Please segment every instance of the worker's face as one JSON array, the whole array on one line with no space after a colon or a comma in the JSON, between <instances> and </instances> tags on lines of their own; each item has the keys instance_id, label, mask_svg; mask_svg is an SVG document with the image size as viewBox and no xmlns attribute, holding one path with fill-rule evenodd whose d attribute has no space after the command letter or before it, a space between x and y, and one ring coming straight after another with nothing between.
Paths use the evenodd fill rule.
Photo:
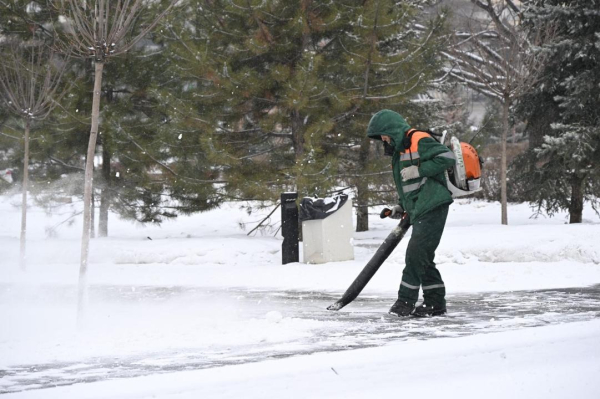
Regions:
<instances>
[{"instance_id":1,"label":"worker's face","mask_svg":"<svg viewBox=\"0 0 600 399\"><path fill-rule=\"evenodd\" d=\"M391 137L386 135L382 135L381 138L383 142L384 151L384 155L389 156L393 156L394 152L394 148L392 142Z\"/></svg>"}]
</instances>

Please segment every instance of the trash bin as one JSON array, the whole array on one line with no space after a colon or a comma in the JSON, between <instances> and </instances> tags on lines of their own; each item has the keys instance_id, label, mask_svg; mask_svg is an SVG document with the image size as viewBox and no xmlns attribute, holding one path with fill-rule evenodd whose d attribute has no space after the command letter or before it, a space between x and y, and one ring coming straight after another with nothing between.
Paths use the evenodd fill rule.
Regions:
<instances>
[{"instance_id":1,"label":"trash bin","mask_svg":"<svg viewBox=\"0 0 600 399\"><path fill-rule=\"evenodd\" d=\"M303 262L313 264L350 260L354 260L354 253L351 241L353 237L352 206L346 194L340 194L329 198L303 198L300 204L300 219L302 223L303 247Z\"/></svg>"}]
</instances>

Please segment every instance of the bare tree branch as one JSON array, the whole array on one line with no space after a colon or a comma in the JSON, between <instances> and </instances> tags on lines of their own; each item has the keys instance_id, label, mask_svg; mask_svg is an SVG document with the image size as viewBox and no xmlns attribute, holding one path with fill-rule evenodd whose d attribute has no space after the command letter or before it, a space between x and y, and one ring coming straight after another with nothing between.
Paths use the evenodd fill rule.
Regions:
<instances>
[{"instance_id":1,"label":"bare tree branch","mask_svg":"<svg viewBox=\"0 0 600 399\"><path fill-rule=\"evenodd\" d=\"M147 11L148 3L144 0L93 0L85 3L80 0L49 0L51 4L67 18L67 22L63 22L63 29L67 32L67 37L58 35L63 38L59 43L59 48L71 50L77 56L84 58L93 58L99 62L103 62L108 58L126 53L151 31L160 21L176 4L178 0L170 0L166 8L151 19L136 35L130 36L135 22Z\"/></svg>"},{"instance_id":2,"label":"bare tree branch","mask_svg":"<svg viewBox=\"0 0 600 399\"><path fill-rule=\"evenodd\" d=\"M448 76L465 84L476 91L488 97L499 101L502 105L502 130L501 171L500 182L501 186L502 224L507 224L506 145L509 126L509 109L518 97L535 85L541 79L541 72L546 60L544 56L534 56L531 47L536 45L541 38L550 36L551 32L539 32L539 36L531 38L525 31L520 30L519 24L520 12L515 3L509 0L494 1L490 0L470 0L474 5L485 12L488 19L481 20L471 19L472 25L468 34L455 35L455 43L443 54L452 65L444 69ZM490 35L489 31L494 31L495 35Z\"/></svg>"},{"instance_id":3,"label":"bare tree branch","mask_svg":"<svg viewBox=\"0 0 600 399\"><path fill-rule=\"evenodd\" d=\"M0 97L12 113L25 121L25 127L23 135L23 162L22 203L20 247L20 266L22 270L26 270L26 235L27 213L27 197L29 161L30 128L33 121L45 119L68 90L69 86L61 88L61 81L68 64L55 59L54 54L44 46L38 44L28 45L12 42L2 43L0 63Z\"/></svg>"},{"instance_id":4,"label":"bare tree branch","mask_svg":"<svg viewBox=\"0 0 600 399\"><path fill-rule=\"evenodd\" d=\"M143 27L135 34L133 30L152 4L157 3L144 0L47 0L63 17L66 21L58 21L62 27L61 32L56 31L58 39L57 46L63 51L69 51L79 58L90 58L94 59L94 85L92 101L91 126L86 157L84 188L83 228L80 263L78 299L78 321L82 322L87 294L87 269L89 254L89 241L92 224L91 217L94 159L99 126L100 102L104 64L110 58L125 53L140 41L168 13L178 0L168 0L168 6L161 12L151 18L149 23Z\"/></svg>"},{"instance_id":5,"label":"bare tree branch","mask_svg":"<svg viewBox=\"0 0 600 399\"><path fill-rule=\"evenodd\" d=\"M57 158L50 156L49 159L53 162L58 164L66 168L73 169L80 171L84 171L84 168L76 166L71 165Z\"/></svg>"}]
</instances>

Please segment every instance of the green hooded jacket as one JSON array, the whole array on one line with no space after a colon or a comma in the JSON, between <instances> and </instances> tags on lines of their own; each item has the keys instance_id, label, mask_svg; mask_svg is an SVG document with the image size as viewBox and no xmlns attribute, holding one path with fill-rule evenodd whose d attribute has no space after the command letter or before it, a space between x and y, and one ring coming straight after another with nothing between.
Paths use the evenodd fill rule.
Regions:
<instances>
[{"instance_id":1,"label":"green hooded jacket","mask_svg":"<svg viewBox=\"0 0 600 399\"><path fill-rule=\"evenodd\" d=\"M404 147L404 139L411 128L400 114L390 110L381 110L372 117L368 126L367 134L370 138L380 140L382 135L390 136L394 150L392 161L393 176L398 191L399 203L409 215L413 225L426 213L442 205L453 203L450 191L447 188L446 176L444 172L455 164L456 160L454 155L449 148L441 144L430 136L415 134L411 141L417 138L418 143L413 142L409 148ZM413 165L418 166L419 178L403 181L401 174L402 169Z\"/></svg>"}]
</instances>

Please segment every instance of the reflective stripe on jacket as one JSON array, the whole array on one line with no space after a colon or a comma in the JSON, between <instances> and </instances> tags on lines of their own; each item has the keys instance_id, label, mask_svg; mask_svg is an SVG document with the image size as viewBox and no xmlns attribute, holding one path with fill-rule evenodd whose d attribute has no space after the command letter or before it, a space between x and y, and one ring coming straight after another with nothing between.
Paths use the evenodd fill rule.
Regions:
<instances>
[{"instance_id":1,"label":"reflective stripe on jacket","mask_svg":"<svg viewBox=\"0 0 600 399\"><path fill-rule=\"evenodd\" d=\"M425 132L415 131L412 136L409 149L405 149L403 139L412 131L410 127L401 115L391 110L382 110L375 114L369 123L367 134L370 138L381 140L381 134L391 137L395 151L392 160L393 174L399 197L399 202L408 213L413 224L423 215L433 209L445 204L449 204L453 202L451 195L447 187L444 171L454 165L456 161L452 152L445 146L435 140ZM401 170L406 167L415 165L419 168L419 178L406 181L402 181Z\"/></svg>"},{"instance_id":2,"label":"reflective stripe on jacket","mask_svg":"<svg viewBox=\"0 0 600 399\"><path fill-rule=\"evenodd\" d=\"M417 221L422 215L439 206L453 202L451 195L447 187L444 171L453 166L456 161L453 153L445 146L437 142L427 132L415 131L412 135L410 148L402 152L397 152L392 158L393 175L398 191L400 203L408 213L413 223ZM410 166L418 166L420 178L402 181L401 170ZM411 129L404 134L408 136L413 130Z\"/></svg>"}]
</instances>

